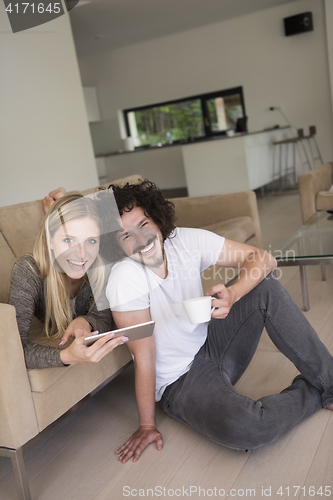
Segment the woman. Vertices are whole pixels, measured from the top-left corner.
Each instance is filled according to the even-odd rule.
[[[90,347],[84,346],[84,338],[92,335],[92,331],[106,332],[110,330],[112,325],[110,310],[98,311],[94,300],[102,290],[104,281],[104,270],[99,253],[101,230],[101,224],[96,203],[93,199],[77,194],[70,194],[62,197],[53,203],[37,238],[32,255],[25,255],[16,262],[13,269],[9,303],[15,306],[18,326],[24,350],[27,369],[63,366],[86,361],[97,362],[116,347],[129,339],[125,337],[114,338],[112,333],[98,340]],[[65,345],[72,335],[76,339],[66,348],[51,347],[34,343],[29,340],[29,331],[33,315],[43,323],[46,337],[51,340],[62,339],[59,345]],[[86,274],[89,269],[90,286]]]

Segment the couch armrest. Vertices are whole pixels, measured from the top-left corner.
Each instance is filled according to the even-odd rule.
[[[181,227],[190,227],[199,228],[241,216],[249,216],[253,220],[258,247],[262,247],[262,237],[256,197],[254,191],[245,191],[241,192],[195,197],[176,198],[169,200],[174,203],[177,217],[177,225]]]
[[[298,177],[298,181],[303,224],[312,215],[316,212],[316,197],[319,191],[328,191],[333,183],[333,168],[332,163],[326,163]]]
[[[7,304],[0,304],[0,398],[0,446],[17,449],[39,433],[37,421],[26,367],[24,359],[24,355],[16,320],[15,308]]]

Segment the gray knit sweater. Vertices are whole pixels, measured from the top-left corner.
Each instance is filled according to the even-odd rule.
[[[45,346],[33,343],[29,339],[29,330],[31,325],[32,317],[35,316],[43,323],[45,322],[45,306],[43,280],[39,275],[39,270],[36,261],[30,256],[24,256],[15,263],[12,273],[9,303],[16,307],[16,315],[18,327],[24,351],[26,365],[28,369],[63,366],[60,357],[60,349],[55,347]],[[94,301],[91,289],[87,282],[83,280],[78,294],[75,300],[75,317],[81,316],[89,322],[93,330],[97,330],[101,333],[112,329],[112,320],[110,310],[98,311],[95,304],[90,310],[90,308]]]

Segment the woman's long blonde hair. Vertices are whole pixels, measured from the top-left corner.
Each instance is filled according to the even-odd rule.
[[[71,296],[70,287],[70,280],[66,274],[60,269],[54,258],[53,251],[50,247],[50,240],[59,227],[69,221],[89,216],[96,222],[102,234],[101,222],[95,202],[90,198],[79,193],[74,193],[66,195],[55,202],[51,207],[48,213],[44,218],[42,227],[37,237],[33,251],[33,256],[39,268],[40,275],[44,280],[45,312],[45,327],[46,335],[52,339],[57,339],[62,337],[69,324],[73,319],[73,311],[70,300]],[[102,261],[99,254],[89,270],[89,281],[96,301],[102,289],[104,282],[104,269]]]

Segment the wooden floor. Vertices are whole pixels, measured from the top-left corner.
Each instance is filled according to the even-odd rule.
[[[329,496],[325,486],[333,489],[333,412],[321,410],[296,428],[280,441],[250,453],[240,453],[215,444],[167,416],[157,406],[157,422],[164,439],[164,449],[159,453],[153,444],[143,454],[137,463],[119,464],[115,452],[137,427],[137,414],[134,393],[132,366],[98,393],[25,453],[25,458],[32,496],[39,500],[119,500],[125,498],[227,498],[261,498],[286,499],[290,497],[322,499]],[[268,394],[279,392],[288,385],[296,374],[296,369],[273,345],[264,333],[258,349],[247,371],[236,386],[241,393],[256,399]],[[265,249],[276,248],[301,224],[298,194],[258,199]],[[333,266],[327,266],[327,282],[322,282],[319,267],[308,267],[307,272],[311,310],[305,314],[333,354],[332,326],[333,322]],[[0,458],[0,500],[15,500],[16,496],[10,459]],[[302,307],[298,268],[284,269],[281,280],[297,304]]]

